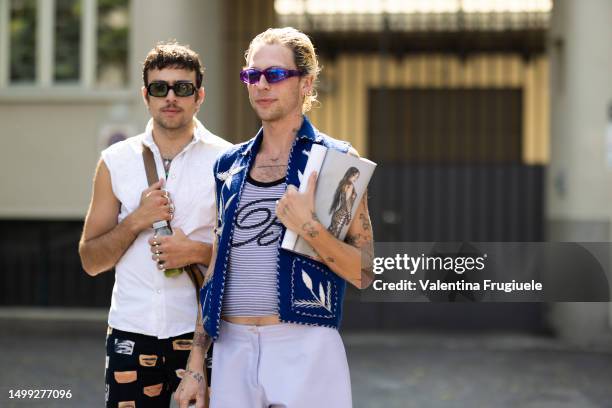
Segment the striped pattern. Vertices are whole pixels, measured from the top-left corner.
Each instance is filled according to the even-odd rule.
[[[229,316],[266,316],[278,314],[278,303],[276,267],[279,241],[282,225],[276,217],[275,210],[275,203],[284,194],[286,187],[284,179],[270,183],[261,183],[253,180],[248,177],[243,190],[236,214],[223,303],[222,315]]]

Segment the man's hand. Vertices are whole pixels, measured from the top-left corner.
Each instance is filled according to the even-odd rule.
[[[296,232],[300,235],[309,235],[315,232],[314,227],[318,220],[314,211],[314,199],[317,176],[317,172],[313,172],[309,177],[306,192],[300,193],[295,186],[289,185],[285,193],[277,203],[276,208],[276,216],[287,228]]]
[[[162,190],[165,180],[161,179],[142,192],[139,207],[129,216],[139,232],[151,227],[155,222],[163,220],[171,221],[174,211],[174,207],[167,191]]]
[[[180,268],[193,263],[204,263],[197,258],[199,246],[208,245],[190,240],[180,228],[173,228],[173,235],[169,236],[163,236],[153,235],[148,241],[152,255],[152,259],[163,266],[164,269],[169,269]]]
[[[195,408],[209,408],[209,399],[206,375],[204,370],[200,371],[187,369],[175,393],[174,398],[179,405],[180,408],[188,408],[190,403],[195,402]]]

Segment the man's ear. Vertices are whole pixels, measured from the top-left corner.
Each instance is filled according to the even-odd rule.
[[[196,100],[198,103],[198,108],[204,101],[206,92],[204,86],[201,86],[197,91],[196,96]]]
[[[312,75],[309,75],[302,77],[301,91],[304,97],[305,96],[309,95],[312,93],[313,85],[313,77]]]
[[[149,104],[149,96],[147,90],[147,88],[143,86],[141,89],[142,97],[143,97],[143,101],[146,107],[148,108]]]

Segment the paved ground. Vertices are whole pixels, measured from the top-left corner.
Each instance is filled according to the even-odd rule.
[[[517,335],[395,334],[344,333],[344,337],[351,368],[355,408],[405,408],[488,407],[569,408],[612,407],[612,348],[595,350],[571,348],[551,339]],[[77,323],[30,320],[20,321],[0,319],[0,407],[103,407],[104,324],[98,321]],[[9,400],[9,390],[24,389],[71,389],[71,400]]]

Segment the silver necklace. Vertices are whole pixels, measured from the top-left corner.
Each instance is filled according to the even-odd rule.
[[[171,163],[173,159],[174,158],[164,158],[162,157],[163,164],[166,176],[168,175],[170,168]]]

